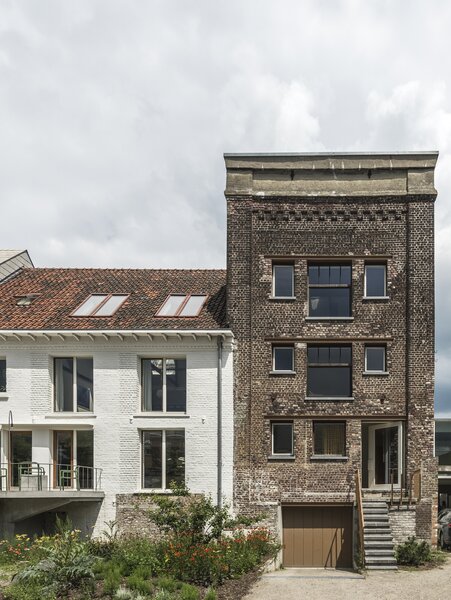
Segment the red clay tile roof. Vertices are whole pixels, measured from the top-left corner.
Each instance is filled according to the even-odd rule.
[[[195,329],[202,330],[225,329],[226,270],[156,270],[134,269],[57,269],[26,268],[14,277],[0,284],[0,330],[118,330]],[[198,317],[180,318],[159,318],[154,316],[169,294],[177,293],[207,294],[208,298]],[[114,315],[109,317],[71,317],[71,313],[92,293],[103,294],[131,294]],[[16,306],[17,296],[38,294],[29,307]]]

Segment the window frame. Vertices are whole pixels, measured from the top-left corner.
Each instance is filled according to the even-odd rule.
[[[141,371],[140,375],[141,397],[141,414],[150,415],[148,414],[159,415],[187,415],[188,397],[188,368],[186,355],[161,355],[157,356],[140,356],[140,367]],[[166,371],[166,360],[185,360],[185,411],[167,411],[167,394]],[[163,393],[162,402],[162,411],[152,410],[145,410],[144,404],[145,400],[144,373],[144,361],[152,361],[154,360],[162,360],[163,364],[163,380],[162,389]]]
[[[94,414],[94,387],[95,383],[94,372],[94,360],[93,356],[75,355],[77,356],[53,356],[53,413],[64,414],[70,415],[71,414]],[[73,360],[73,375],[72,391],[73,395],[72,404],[72,411],[57,410],[57,386],[56,379],[57,375],[56,364],[56,360],[64,360],[69,359]],[[77,411],[77,359],[88,360],[92,360],[92,386],[90,404],[90,410],[82,411]]]
[[[387,281],[388,267],[387,262],[365,262],[364,267],[364,292],[363,299],[373,300],[374,299],[387,299],[389,298],[387,290]],[[367,269],[374,267],[384,267],[384,295],[380,296],[371,296],[367,294]]]
[[[313,420],[312,425],[312,458],[323,459],[323,460],[334,459],[346,459],[348,455],[347,454],[347,424],[346,420],[335,420]],[[343,424],[344,432],[344,439],[343,454],[318,454],[316,451],[316,434],[315,429],[318,424],[338,424]]]
[[[80,318],[109,318],[115,315],[118,310],[123,306],[130,296],[130,294],[122,293],[113,293],[107,294],[103,293],[91,293],[83,302],[74,309],[70,315],[71,317]],[[88,300],[95,296],[106,296],[95,308],[90,314],[84,315],[79,315],[75,314]],[[116,296],[122,296],[125,298],[123,300],[116,308],[111,314],[105,315],[97,315],[97,313],[111,298]]]
[[[353,320],[353,283],[352,279],[353,269],[353,262],[331,261],[317,261],[313,260],[307,262],[307,307],[308,311],[307,320]],[[310,314],[310,292],[312,288],[331,289],[349,289],[349,315],[345,316],[318,316]],[[310,283],[310,267],[350,267],[350,284],[316,284]]]
[[[186,474],[186,429],[179,427],[156,427],[154,428],[144,428],[140,430],[141,462],[140,489],[146,492],[164,492],[166,493],[172,491],[167,486],[166,460],[167,456],[166,451],[166,435],[168,431],[184,431],[184,462],[185,469],[184,478],[185,484],[187,479]],[[161,478],[162,482],[162,487],[158,488],[144,487],[145,479],[144,456],[144,436],[146,432],[161,432],[162,436],[161,462],[162,468]]]
[[[0,396],[5,396],[8,392],[8,386],[7,367],[7,360],[6,356],[0,356],[0,362],[4,362],[5,374],[5,389],[3,390],[0,389]]]
[[[272,365],[271,374],[292,374],[296,373],[295,366],[295,348],[293,344],[272,344]],[[292,367],[290,370],[276,369],[275,352],[279,349],[291,349],[291,359]]]
[[[175,292],[168,294],[163,302],[155,313],[154,317],[161,319],[179,318],[188,319],[197,318],[206,304],[209,299],[209,294],[203,293],[180,293]],[[165,305],[169,299],[169,298],[174,296],[183,296],[185,299],[180,305],[175,314],[167,315],[161,315],[159,314],[161,310]],[[194,315],[181,315],[181,313],[192,296],[203,296],[204,300],[200,306],[197,313]]]
[[[271,296],[272,299],[283,300],[291,300],[296,299],[295,292],[295,264],[291,262],[286,262],[272,261]],[[276,288],[275,273],[277,267],[290,267],[291,271],[291,286],[292,296],[280,296],[275,293]]]
[[[324,343],[309,343],[307,346],[307,375],[306,382],[307,388],[306,399],[311,400],[342,400],[344,401],[353,399],[353,348],[352,343],[339,344],[335,343],[330,344]],[[316,368],[338,368],[349,369],[350,390],[350,395],[346,396],[338,395],[323,396],[311,395],[308,394],[309,390],[309,371],[311,367]],[[329,355],[330,353],[330,348],[350,348],[350,363],[330,363],[332,362],[324,363],[310,363],[309,361],[308,352],[311,347],[320,348],[329,348]]]
[[[388,374],[387,367],[387,346],[384,344],[366,344],[364,350],[364,374],[377,375]],[[383,360],[384,370],[374,370],[368,369],[368,364],[367,353],[368,349],[375,349],[379,348],[383,350]]]
[[[271,458],[294,458],[294,422],[289,420],[275,420],[271,422]],[[274,452],[274,427],[278,425],[291,425],[291,451],[292,452],[288,453]]]

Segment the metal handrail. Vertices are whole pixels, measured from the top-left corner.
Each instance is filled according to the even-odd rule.
[[[364,526],[363,503],[361,479],[359,468],[357,470],[355,476],[356,501],[358,514],[359,528],[359,545],[361,558],[363,565],[365,561],[364,540]]]
[[[102,469],[80,465],[74,466],[64,464],[29,462],[21,462],[17,463],[0,463],[0,491],[50,491],[71,489],[72,490],[90,490],[97,491],[101,489]]]

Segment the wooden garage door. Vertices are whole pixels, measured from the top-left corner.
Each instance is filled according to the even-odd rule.
[[[352,567],[352,507],[316,506],[283,507],[283,563],[285,567],[339,567],[343,568]]]

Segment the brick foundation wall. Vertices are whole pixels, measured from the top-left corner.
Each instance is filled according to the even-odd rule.
[[[389,510],[389,520],[395,545],[398,545],[406,541],[409,537],[414,536],[416,537],[416,507],[406,508],[405,507],[398,510],[397,508]]]

